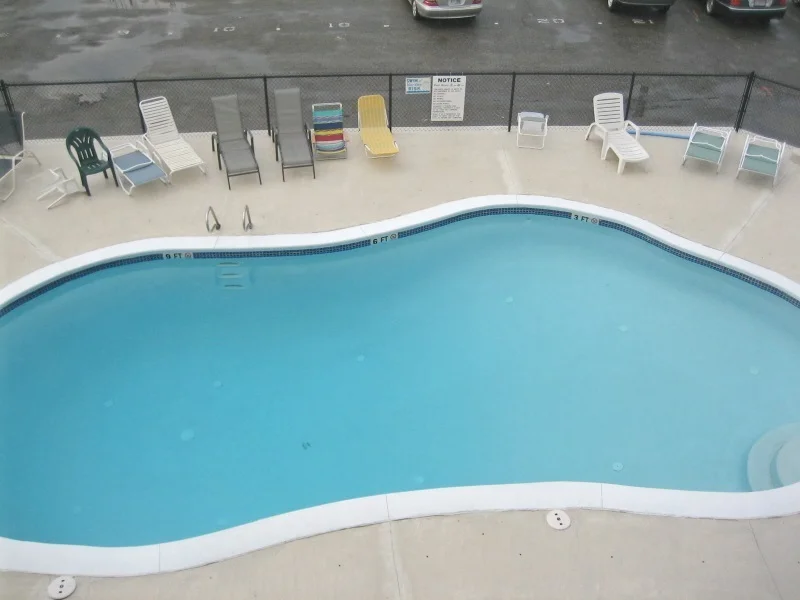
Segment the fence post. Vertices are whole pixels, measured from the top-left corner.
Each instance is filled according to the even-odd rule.
[[[389,73],[388,78],[389,91],[388,94],[388,127],[390,131],[392,129],[393,115],[393,77],[391,73]]]
[[[134,90],[137,107],[137,111],[139,115],[140,124],[141,128],[143,134],[147,132],[146,127],[142,113],[139,108],[139,104],[141,100],[137,82],[135,78],[132,81]]]
[[[0,80],[0,95],[2,95],[3,102],[5,106],[8,113],[14,113],[14,108],[8,87],[4,80]]]
[[[268,94],[268,77],[263,75],[263,82],[264,96],[266,113],[267,125],[267,129],[268,133],[272,138],[272,132],[270,114]]]
[[[513,119],[513,114],[515,95],[516,71],[512,72],[512,77],[509,108],[508,119],[508,132],[510,132],[512,127]]]
[[[749,101],[752,88],[756,74],[753,70],[747,77],[747,81],[738,113],[734,128],[738,132],[742,126]]]
[[[632,102],[632,96],[635,82],[636,74],[632,72],[628,95],[626,103],[625,114],[624,118],[628,121],[631,106]]]

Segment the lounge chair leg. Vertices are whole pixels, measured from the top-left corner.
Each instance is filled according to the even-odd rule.
[[[111,170],[113,179],[116,187],[119,187],[119,182],[117,177],[116,172],[113,166],[112,166]]]
[[[104,178],[107,179],[108,179],[108,177],[107,170],[103,170]]]
[[[39,165],[40,166],[42,165],[41,161],[38,158],[36,154],[29,150],[25,150],[24,152],[24,156],[32,157]]]
[[[316,177],[315,172],[315,166],[312,160],[312,171],[313,179],[317,178]]]
[[[282,179],[284,183],[285,181],[285,170],[282,165]]]
[[[226,175],[229,191],[231,190],[230,179],[230,177]]]
[[[262,185],[262,181],[260,173],[260,168],[257,172],[259,180],[259,184]]]
[[[620,159],[618,165],[618,171],[617,169],[618,174],[622,174],[624,170],[626,164],[624,160]]]
[[[594,124],[590,125],[585,136],[585,140],[588,140],[593,130],[594,126]]]
[[[87,194],[87,196],[91,196],[90,187],[89,189],[88,181],[85,175],[82,172],[81,177],[81,181],[84,188]]]

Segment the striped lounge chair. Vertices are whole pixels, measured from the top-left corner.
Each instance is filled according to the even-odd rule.
[[[334,159],[347,157],[347,151],[343,128],[343,112],[341,103],[321,103],[312,105],[313,132],[314,152],[317,159]]]

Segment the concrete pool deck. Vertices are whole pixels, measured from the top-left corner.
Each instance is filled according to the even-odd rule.
[[[18,192],[0,208],[0,249],[3,255],[2,284],[54,260],[115,243],[148,237],[205,234],[204,218],[207,205],[214,204],[226,235],[241,234],[241,210],[249,204],[257,234],[322,231],[368,223],[468,196],[503,193],[552,195],[609,207],[647,219],[679,235],[741,257],[799,280],[797,227],[799,189],[798,166],[786,160],[780,185],[772,191],[768,180],[744,175],[737,182],[734,177],[742,140],[735,139],[719,176],[710,165],[692,164],[679,168],[685,141],[643,138],[653,160],[644,169],[630,164],[622,177],[616,174],[616,161],[599,161],[599,142],[584,143],[581,131],[554,130],[544,151],[516,150],[513,135],[497,132],[398,132],[401,155],[394,161],[367,161],[353,136],[348,160],[319,164],[317,182],[308,171],[287,172],[287,183],[281,183],[268,138],[256,139],[265,185],[259,188],[256,177],[234,178],[232,193],[213,164],[206,137],[197,139],[197,148],[211,164],[208,178],[194,172],[179,173],[170,189],[155,182],[128,197],[98,176],[92,177],[93,198],[77,195],[50,212],[34,200],[45,181],[25,181],[40,170],[32,161],[20,168]],[[691,520],[573,510],[573,530],[538,535],[544,514],[535,512],[413,519],[323,535],[182,573],[115,580],[81,578],[89,597],[141,597],[220,597],[303,596],[456,596],[663,597],[790,598],[800,579],[800,543],[796,542],[800,517],[751,521]],[[15,598],[39,597],[48,577],[4,574],[0,578],[0,594],[13,593]],[[608,568],[599,559],[614,535],[603,531],[620,528],[618,544],[634,574]],[[30,144],[46,167],[63,166],[70,175],[74,171],[61,144]],[[506,555],[518,539],[520,554],[537,551],[536,565],[548,565],[542,572],[529,563],[514,565]],[[440,563],[422,564],[412,578],[410,567],[425,548],[436,548]],[[332,567],[337,552],[349,552],[351,567],[368,566],[342,575]],[[279,559],[297,546],[308,561],[297,558],[291,571]],[[544,535],[576,536],[568,553],[559,555],[559,542]],[[469,532],[477,527],[494,545],[469,544]],[[714,562],[718,570],[693,571],[692,553],[702,554],[701,567]],[[393,562],[373,564],[386,548],[387,535]],[[282,582],[260,579],[268,571]],[[503,525],[519,518],[510,532]],[[362,536],[372,535],[366,548]],[[528,530],[525,541],[517,535]]]
[[[262,598],[302,599],[439,600],[447,598],[469,600],[556,598],[566,600],[663,598],[689,600],[791,600],[797,598],[800,581],[800,516],[750,521],[723,521],[650,517],[612,512],[570,510],[572,526],[561,532],[547,527],[544,512],[480,513],[399,521],[341,531],[284,544],[204,567],[172,573],[131,578],[79,578],[75,600],[160,600],[183,598],[195,600]],[[0,572],[0,597],[4,600],[45,599],[49,576]]]

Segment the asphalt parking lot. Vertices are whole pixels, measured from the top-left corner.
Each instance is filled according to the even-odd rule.
[[[287,73],[458,71],[606,71],[735,72],[756,71],[762,75],[800,86],[800,7],[790,6],[786,19],[766,25],[706,17],[700,0],[679,0],[666,17],[645,9],[609,14],[604,0],[485,0],[485,9],[475,22],[413,22],[407,0],[236,0],[188,0],[181,2],[157,0],[5,0],[0,6],[0,76],[8,81],[92,80],[222,74]]]

